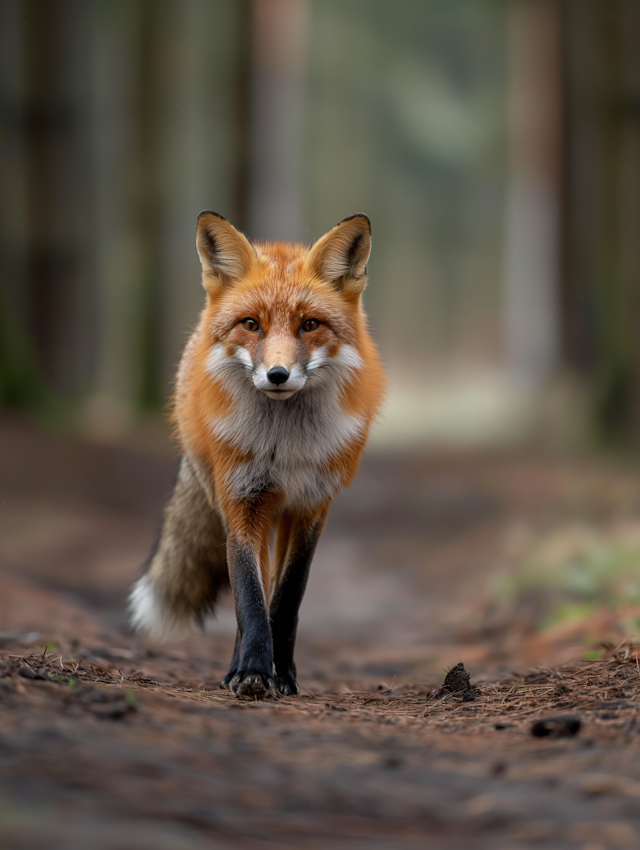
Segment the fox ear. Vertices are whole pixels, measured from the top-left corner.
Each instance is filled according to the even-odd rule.
[[[255,257],[255,251],[247,239],[222,216],[212,211],[202,211],[198,217],[196,244],[203,271],[203,286],[209,293],[217,292],[239,280],[246,274]]]
[[[313,274],[333,284],[336,289],[346,295],[362,293],[366,285],[367,262],[371,251],[371,228],[369,218],[361,212],[343,220],[317,241],[310,251],[307,264]]]

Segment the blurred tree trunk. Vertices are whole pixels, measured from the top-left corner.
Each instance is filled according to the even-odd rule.
[[[93,204],[95,225],[92,243],[93,271],[98,293],[99,329],[95,339],[96,367],[92,391],[87,406],[87,426],[93,434],[107,438],[117,436],[132,418],[140,398],[141,376],[140,341],[144,310],[146,208],[142,199],[151,165],[140,161],[140,60],[142,5],[124,0],[95,0],[91,5],[92,19],[89,31],[91,60],[90,70],[92,93],[91,135]],[[147,122],[150,107],[145,104]]]
[[[302,226],[302,160],[308,28],[308,0],[253,0],[254,14],[253,25],[251,138],[251,175],[249,217],[249,234],[252,239],[265,240],[298,241],[304,237]]]
[[[136,224],[142,261],[140,272],[141,304],[139,320],[137,358],[140,364],[139,384],[136,402],[143,409],[153,409],[163,406],[164,392],[158,365],[161,361],[162,340],[160,335],[164,293],[161,283],[161,227],[163,206],[161,168],[161,116],[164,105],[164,81],[163,66],[170,51],[171,34],[167,25],[170,8],[166,0],[137,0],[139,17],[136,23],[136,36],[134,74],[134,114],[136,122],[133,156],[137,171]]]
[[[632,402],[629,413],[636,441],[640,442],[640,334],[637,329],[640,322],[640,5],[634,0],[623,0],[618,25],[621,59],[621,90],[617,103],[620,116],[620,159],[618,180],[620,187],[620,226],[619,239],[621,283],[629,306],[625,313],[626,328],[631,344],[631,384]]]
[[[559,237],[561,105],[560,9],[558,0],[510,0],[508,5],[509,163],[506,234],[506,303],[505,307],[507,354],[512,376],[519,390],[527,396],[535,396],[542,392],[557,369],[559,356],[558,288],[560,273]]]
[[[248,230],[250,209],[251,148],[252,130],[251,87],[254,22],[254,0],[236,0],[235,5],[237,18],[236,27],[237,31],[233,88],[234,96],[234,130],[236,145],[234,163],[233,208],[230,214],[234,225],[244,232]]]
[[[562,318],[564,360],[568,367],[594,389],[593,400],[594,423],[600,436],[619,441],[640,442],[640,347],[636,325],[640,304],[640,5],[634,0],[569,0],[564,5],[566,137],[563,215],[563,253]]]
[[[52,4],[29,0],[24,4],[25,48],[24,53],[26,93],[24,134],[26,165],[27,276],[32,329],[39,348],[39,357],[51,385],[70,398],[76,397],[86,384],[91,368],[90,350],[80,347],[91,336],[81,331],[80,325],[91,320],[91,312],[79,309],[84,294],[88,227],[84,189],[88,175],[84,146],[79,67],[82,63],[83,42],[80,36],[86,26],[85,6],[78,0],[61,0]]]
[[[0,185],[2,189],[0,196],[0,404],[28,406],[37,402],[42,392],[42,383],[35,350],[28,331],[29,321],[26,282],[26,218],[24,204],[26,173],[23,136],[24,88],[22,37],[23,18],[21,6],[13,0],[0,0]]]
[[[84,155],[85,125],[82,115],[83,77],[77,71],[83,59],[84,43],[79,35],[86,26],[86,6],[78,0],[60,0],[54,4],[24,0],[2,4],[3,36],[11,38],[2,51],[8,79],[3,78],[9,111],[3,114],[4,152],[9,164],[3,177],[2,231],[9,283],[2,287],[12,292],[3,298],[5,310],[15,318],[9,320],[12,343],[12,357],[22,361],[28,372],[42,374],[50,387],[73,399],[86,389],[91,371],[89,290],[87,278],[88,235],[89,225],[86,214],[87,159]],[[23,339],[25,329],[31,344]]]

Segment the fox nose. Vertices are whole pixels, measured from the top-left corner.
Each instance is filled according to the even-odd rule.
[[[284,367],[280,366],[273,366],[267,373],[267,377],[270,382],[276,385],[279,385],[287,381],[289,377],[289,372]]]

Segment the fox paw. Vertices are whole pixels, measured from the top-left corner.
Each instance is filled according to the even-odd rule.
[[[278,691],[282,694],[287,696],[292,695],[300,695],[300,688],[294,675],[288,674],[284,676],[276,676],[275,684]]]
[[[246,671],[238,670],[233,676],[228,683],[229,690],[237,696],[246,697],[257,700],[263,699],[269,696],[277,696],[276,684],[272,678],[257,671],[248,670]]]

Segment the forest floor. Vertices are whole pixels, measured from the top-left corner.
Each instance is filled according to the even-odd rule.
[[[297,660],[302,696],[255,702],[239,700],[218,686],[231,656],[234,623],[228,600],[210,628],[178,644],[160,645],[131,634],[126,623],[126,596],[150,548],[176,464],[162,434],[122,447],[98,446],[48,434],[19,419],[0,419],[0,847],[10,850],[198,850],[206,848],[510,848],[635,848],[640,846],[640,624],[640,468],[591,459],[513,454],[369,454],[353,487],[336,501],[315,561],[301,616]],[[470,688],[441,690],[446,672],[461,661],[471,676]]]

